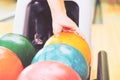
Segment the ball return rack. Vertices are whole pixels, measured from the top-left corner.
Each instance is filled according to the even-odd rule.
[[[47,39],[53,34],[52,31],[52,23],[51,14],[48,4],[46,0],[17,0],[17,4],[15,18],[14,29],[14,33],[22,34],[23,35],[27,37],[33,44],[36,50],[37,51],[42,48]],[[108,68],[107,53],[104,51],[100,51],[98,54],[98,62],[97,66],[98,64],[97,71],[97,79],[93,79],[96,80],[109,80],[109,72]],[[69,16],[79,27],[80,21],[80,9],[79,4],[80,6],[80,1],[78,0],[65,0],[65,5],[68,17]],[[86,32],[89,32],[90,30],[86,28]],[[90,80],[90,75],[89,73],[89,77],[88,80]],[[90,73],[91,73],[91,67],[90,69]],[[86,36],[88,36],[87,34]]]

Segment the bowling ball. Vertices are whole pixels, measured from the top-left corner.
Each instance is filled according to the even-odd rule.
[[[23,66],[20,60],[16,54],[10,50],[4,47],[1,47],[0,45],[0,80],[17,80],[17,79],[19,75],[22,71],[23,70]]]
[[[50,45],[49,45],[45,47],[44,47],[40,50],[38,52],[34,57],[32,61],[32,63],[38,62],[40,61],[51,60],[60,62],[65,64],[69,66],[73,69],[80,75],[83,80],[85,80],[88,76],[89,72],[88,74],[89,70],[88,72],[88,66],[86,61],[83,55],[75,48],[66,44],[52,44]]]
[[[36,53],[34,48],[31,42],[25,37],[21,35],[13,33],[9,33],[2,35],[0,38],[0,46],[3,46],[11,50],[16,54],[17,54],[20,59],[22,62],[24,67],[28,66],[31,62],[35,54]]]
[[[86,39],[84,39],[80,36],[72,32],[62,32],[57,36],[54,35],[49,38],[46,42],[44,46],[51,44],[60,43],[64,43],[72,46],[79,50],[84,56],[89,66],[90,66],[91,60],[91,53],[90,48],[88,44],[85,40]]]
[[[18,78],[18,80],[81,80],[80,76],[71,68],[68,66],[58,62],[52,61],[40,61],[42,62],[38,62],[30,65],[24,69],[21,73]]]

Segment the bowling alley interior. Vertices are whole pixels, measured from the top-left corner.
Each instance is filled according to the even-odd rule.
[[[91,26],[89,26],[91,28],[91,46],[90,47],[92,47],[90,48],[91,49],[91,65],[90,65],[90,69],[89,70],[90,72],[89,72],[89,79],[88,80],[120,80],[120,0],[92,0],[92,15],[91,16],[92,17],[92,25]],[[16,17],[16,11],[18,10],[16,8],[18,4],[17,3],[18,1],[20,1],[20,0],[0,0],[0,38],[3,35],[8,33],[13,33],[14,30],[14,25],[16,21],[15,21],[15,17]],[[1,55],[0,55],[0,65],[3,66],[1,65]],[[2,75],[0,71],[0,77]],[[17,20],[20,25],[21,23],[19,23],[19,20]],[[21,1],[24,1],[24,0],[21,0]],[[87,3],[87,0],[86,0],[86,3]],[[0,80],[4,78],[1,78]],[[22,15],[22,12],[21,12]],[[19,79],[22,80],[22,79]]]

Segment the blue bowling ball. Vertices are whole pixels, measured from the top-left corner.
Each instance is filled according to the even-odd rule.
[[[42,49],[38,51],[38,52],[34,57],[32,61],[32,63],[39,62],[39,61],[52,60],[57,61],[63,63],[67,65],[73,69],[79,74],[82,79],[82,80],[86,80],[88,77],[89,71],[87,63],[84,57],[80,51],[79,51],[75,48],[69,45],[60,43],[58,44],[51,44],[42,48]]]

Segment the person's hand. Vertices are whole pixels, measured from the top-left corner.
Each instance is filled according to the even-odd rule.
[[[73,20],[69,18],[66,14],[56,14],[58,15],[54,15],[52,19],[53,19],[53,24],[52,22],[53,30],[54,35],[60,35],[58,34],[63,31],[66,32],[64,31],[73,32],[80,35],[84,38],[83,34],[81,33],[79,28]]]
[[[55,35],[59,35],[60,32],[64,31],[68,31],[73,32],[80,35],[84,38],[84,37],[79,28],[74,21],[67,16],[66,12],[65,3],[64,5],[64,0],[47,0],[50,7],[52,17],[52,21],[53,33]]]

